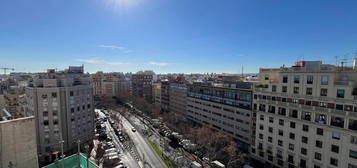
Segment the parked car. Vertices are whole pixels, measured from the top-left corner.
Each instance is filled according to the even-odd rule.
[[[132,132],[136,132],[136,129],[134,128],[132,128]]]

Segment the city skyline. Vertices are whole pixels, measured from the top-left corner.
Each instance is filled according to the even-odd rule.
[[[337,55],[340,59],[347,58],[349,62],[355,57],[357,38],[356,22],[353,21],[357,14],[353,9],[357,2],[351,1],[338,2],[334,1],[316,1],[312,2],[280,1],[269,2],[257,1],[227,1],[223,2],[205,1],[167,1],[159,0],[151,2],[144,0],[71,1],[51,2],[41,0],[35,2],[5,1],[0,3],[0,50],[1,66],[14,68],[19,72],[40,72],[52,67],[63,69],[69,65],[85,65],[88,72],[109,71],[133,72],[149,69],[159,73],[241,73],[241,68],[244,64],[244,72],[251,73],[257,73],[260,67],[275,67],[289,65],[298,60],[321,60],[325,63],[335,64]]]

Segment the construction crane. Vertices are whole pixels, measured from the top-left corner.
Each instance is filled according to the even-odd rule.
[[[6,71],[9,70],[14,71],[16,69],[12,68],[1,67],[0,70],[1,68],[4,72],[4,75],[6,75]]]

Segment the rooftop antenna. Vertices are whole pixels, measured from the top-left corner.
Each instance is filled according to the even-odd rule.
[[[242,64],[242,77],[244,77],[244,66]]]

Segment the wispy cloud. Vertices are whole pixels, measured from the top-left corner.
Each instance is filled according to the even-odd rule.
[[[130,63],[120,62],[114,62],[108,61],[97,59],[78,59],[76,60],[82,63],[93,64],[99,65],[110,66],[128,65]]]
[[[147,64],[158,66],[168,66],[169,64],[170,63],[162,62],[156,62],[152,61]]]
[[[119,50],[125,53],[130,53],[133,51],[131,50],[126,48],[126,47],[114,45],[98,45],[98,47],[102,48],[106,48],[114,50]]]

